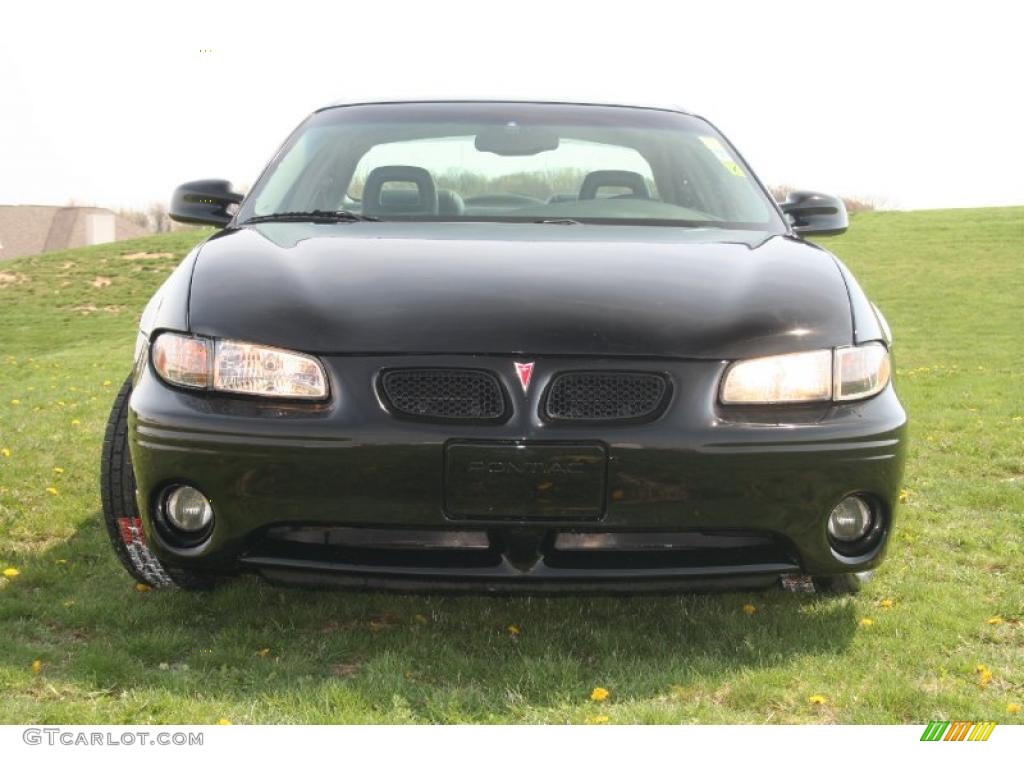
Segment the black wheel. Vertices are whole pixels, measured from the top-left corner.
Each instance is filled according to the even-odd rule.
[[[214,580],[206,575],[164,566],[147,546],[135,497],[136,487],[127,440],[127,425],[128,403],[132,389],[130,376],[118,392],[108,420],[103,443],[100,473],[101,494],[105,524],[114,550],[124,568],[139,582],[155,588],[178,586],[187,589],[208,589],[214,586]]]

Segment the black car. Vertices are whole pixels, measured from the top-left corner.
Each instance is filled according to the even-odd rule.
[[[728,141],[707,120],[675,110],[586,104],[501,102],[405,102],[335,105],[316,111],[293,133],[243,200],[224,180],[187,183],[174,192],[172,218],[222,228],[189,253],[143,311],[132,373],[115,402],[105,440],[102,470],[104,511],[114,547],[132,576],[153,586],[207,587],[227,575],[252,571],[280,582],[397,588],[550,591],[754,588],[788,580],[839,590],[879,563],[891,533],[904,463],[906,415],[892,387],[887,323],[838,258],[802,236],[844,232],[848,216],[840,199],[798,192],[779,207]]]

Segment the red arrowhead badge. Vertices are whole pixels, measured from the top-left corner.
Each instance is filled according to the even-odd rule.
[[[526,363],[514,362],[515,371],[522,387],[523,393],[526,394],[528,390],[532,376],[534,366],[533,362]]]

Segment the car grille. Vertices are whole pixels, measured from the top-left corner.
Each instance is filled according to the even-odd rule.
[[[799,562],[787,540],[761,531],[668,530],[628,531],[549,527],[524,531],[501,526],[469,529],[454,527],[426,529],[337,527],[327,524],[273,526],[252,535],[241,561],[265,572],[269,568],[277,581],[293,574],[299,583],[318,583],[318,574],[348,575],[363,587],[405,577],[404,587],[429,589],[433,587],[498,591],[514,588],[543,591],[545,585],[581,592],[617,583],[630,590],[664,588],[661,578],[693,578],[715,571],[776,578],[781,574],[799,573]]]
[[[550,386],[543,407],[545,417],[550,420],[563,421],[594,421],[641,420],[654,417],[660,414],[665,405],[669,391],[668,380],[662,374],[642,372],[621,372],[579,371],[563,373],[556,376]]]
[[[425,419],[497,421],[506,418],[506,401],[500,384],[494,375],[485,371],[465,369],[438,369],[400,369],[387,371],[381,377],[381,387],[383,396],[392,411],[400,415]]]

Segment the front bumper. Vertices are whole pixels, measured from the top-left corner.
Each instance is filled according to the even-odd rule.
[[[898,497],[904,462],[906,416],[891,386],[863,403],[776,408],[723,408],[714,397],[725,363],[701,361],[628,361],[629,369],[666,372],[676,384],[668,408],[652,423],[597,426],[546,423],[537,417],[539,400],[552,374],[570,368],[622,368],[623,360],[537,360],[530,396],[522,396],[508,358],[436,357],[326,357],[334,397],[325,404],[284,404],[182,391],[166,386],[147,366],[138,374],[131,400],[129,434],[142,519],[151,548],[165,564],[213,572],[255,571],[283,580],[399,587],[550,590],[700,588],[713,585],[756,586],[789,574],[823,575],[869,570],[883,557]],[[445,446],[453,441],[602,445],[608,456],[603,514],[591,520],[511,520],[455,519],[446,513],[444,499]],[[422,365],[486,367],[497,373],[513,397],[511,418],[504,424],[450,425],[402,420],[388,413],[370,383],[382,368]],[[197,547],[175,547],[153,522],[161,491],[176,481],[196,485],[213,503],[217,519],[210,538]],[[856,491],[876,498],[887,527],[876,548],[858,557],[842,557],[831,549],[825,531],[826,516],[843,497]],[[461,531],[485,535],[488,547],[471,553],[331,544],[334,529]],[[557,547],[558,534],[611,532],[713,535],[671,548],[567,553]],[[290,537],[288,530],[324,530],[323,541]]]

